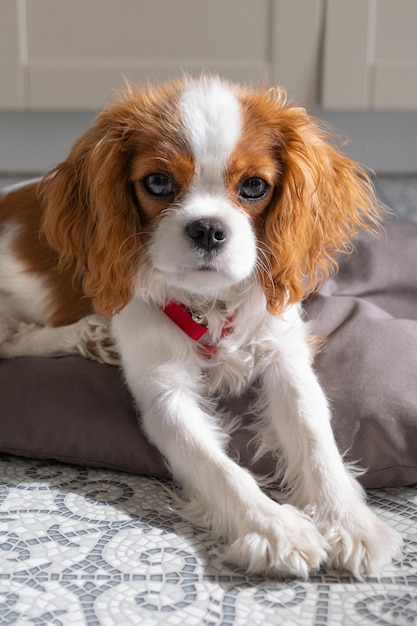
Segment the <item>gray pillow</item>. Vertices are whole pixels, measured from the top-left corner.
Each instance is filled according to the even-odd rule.
[[[361,480],[366,487],[398,486],[417,482],[417,224],[389,223],[386,229],[386,236],[379,239],[364,235],[357,240],[357,253],[342,263],[337,277],[328,280],[319,292],[305,303],[305,318],[315,320],[314,331],[328,340],[316,360],[316,370],[331,402],[333,411],[333,429],[341,452],[367,469]],[[23,456],[167,477],[169,473],[159,453],[146,439],[140,429],[130,394],[117,367],[101,365],[75,356],[58,359],[31,358],[0,361],[0,452]],[[252,466],[251,434],[242,426],[232,437],[231,454],[238,454],[239,462],[259,473],[268,473],[273,467],[272,458],[265,457]],[[251,397],[251,390],[239,400],[225,399],[223,404],[236,414],[247,413]],[[249,414],[244,417],[243,426],[252,419]]]

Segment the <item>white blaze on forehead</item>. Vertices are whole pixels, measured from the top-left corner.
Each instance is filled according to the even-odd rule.
[[[218,78],[193,82],[183,93],[180,100],[180,108],[185,129],[197,166],[209,165],[212,167],[217,164],[217,173],[223,169],[234,148],[241,134],[242,123],[240,103],[231,89]]]

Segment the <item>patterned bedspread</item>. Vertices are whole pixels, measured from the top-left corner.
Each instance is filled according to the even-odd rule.
[[[245,576],[239,569],[220,565],[215,545],[206,534],[182,521],[169,507],[169,495],[164,485],[150,478],[99,470],[88,469],[3,456],[0,461],[0,624],[39,625],[119,625],[139,624],[145,626],[160,624],[177,626],[234,625],[336,626],[390,624],[409,626],[417,623],[417,487],[369,491],[370,504],[401,532],[405,540],[403,557],[380,577],[358,582],[348,576],[322,571],[308,581],[267,579]]]

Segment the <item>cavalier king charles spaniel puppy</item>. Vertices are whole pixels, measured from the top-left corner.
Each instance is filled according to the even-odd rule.
[[[187,519],[212,531],[224,543],[223,557],[252,573],[305,577],[322,565],[349,570],[357,577],[379,572],[399,552],[400,537],[368,508],[361,488],[339,454],[331,429],[329,405],[312,368],[312,344],[299,302],[319,286],[335,266],[334,254],[345,251],[359,228],[374,230],[378,224],[378,206],[368,174],[335,147],[330,135],[302,109],[288,104],[280,87],[265,91],[233,85],[214,76],[196,79],[186,78],[143,90],[125,89],[119,100],[99,114],[94,125],[75,143],[68,157],[43,179],[4,192],[0,200],[0,357],[82,355],[106,362],[120,362],[147,437],[159,449],[182,488],[181,511]],[[215,403],[221,394],[238,395],[254,381],[258,394],[255,429],[259,455],[269,451],[276,459],[275,477],[287,497],[283,504],[273,500],[259,487],[262,482],[227,455],[228,429]]]

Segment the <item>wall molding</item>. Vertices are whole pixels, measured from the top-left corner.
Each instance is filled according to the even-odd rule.
[[[75,140],[91,123],[95,115],[95,111],[0,111],[0,172],[6,174],[29,174],[43,172],[64,158]],[[417,174],[417,111],[391,112],[360,111],[344,112],[313,110],[313,114],[335,126],[342,135],[350,138],[350,143],[346,149],[348,154],[379,174]]]
[[[417,174],[417,111],[337,111],[317,110],[312,113],[331,124],[343,136],[350,141],[345,150],[350,156],[380,174]]]

